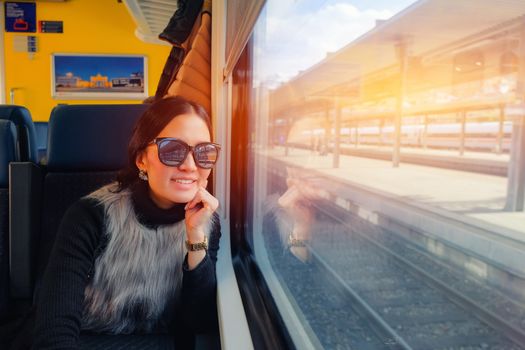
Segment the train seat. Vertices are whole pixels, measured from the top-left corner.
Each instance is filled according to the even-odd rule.
[[[20,300],[27,300],[31,303],[34,287],[45,268],[62,215],[71,204],[83,196],[114,179],[117,171],[127,163],[127,144],[135,122],[148,106],[139,104],[132,105],[60,105],[54,108],[51,114],[49,125],[49,136],[47,150],[47,165],[38,166],[30,163],[18,163],[11,166],[11,175],[13,179],[11,199],[13,206],[11,220],[14,224],[12,229],[14,238],[11,243],[12,264],[11,269],[11,297]]]
[[[55,239],[57,229],[65,211],[72,203],[101,186],[114,180],[118,171],[127,164],[127,145],[136,121],[145,110],[147,105],[138,104],[128,105],[60,105],[54,108],[50,115],[47,150],[47,164],[38,165],[27,162],[14,163],[11,167],[11,178],[15,179],[12,187],[11,200],[13,207],[11,218],[13,237],[10,248],[12,262],[10,274],[10,291],[11,301],[20,306],[11,316],[22,313],[21,308],[26,310],[37,300],[38,287]]]
[[[0,105],[0,119],[9,120],[16,126],[18,135],[18,140],[20,156],[20,161],[27,161],[36,163],[38,160],[36,140],[36,134],[34,124],[30,113],[28,109],[22,106],[12,105]]]
[[[0,322],[7,316],[7,312],[9,289],[8,248],[9,222],[8,218],[9,208],[8,194],[9,190],[9,179],[8,168],[10,163],[18,160],[17,147],[17,134],[15,125],[10,120],[0,120]]]
[[[103,185],[114,180],[118,171],[127,164],[127,145],[136,121],[148,106],[139,104],[132,105],[59,105],[52,111],[49,124],[46,173],[43,179],[42,207],[40,247],[37,276],[43,271],[53,244],[57,230],[63,214],[72,203]]]
[[[35,129],[36,135],[37,157],[39,163],[43,162],[44,164],[48,161],[46,160],[47,146],[48,126],[48,122],[34,122]]]

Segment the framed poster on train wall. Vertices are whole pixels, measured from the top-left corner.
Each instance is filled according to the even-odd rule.
[[[56,53],[51,56],[52,88],[52,97],[58,99],[144,99],[148,97],[147,58],[141,55],[119,55],[97,54],[68,54]]]

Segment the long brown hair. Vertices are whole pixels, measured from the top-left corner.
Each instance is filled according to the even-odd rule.
[[[120,171],[117,177],[118,185],[118,191],[125,189],[139,181],[138,174],[139,170],[136,164],[136,159],[140,152],[144,150],[153,139],[175,118],[180,115],[193,113],[201,118],[206,124],[212,137],[212,132],[210,119],[206,111],[203,107],[196,103],[179,96],[171,96],[156,101],[150,106],[138,120],[134,128],[128,147],[128,166]]]

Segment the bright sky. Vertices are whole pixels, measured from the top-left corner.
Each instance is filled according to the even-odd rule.
[[[256,68],[258,74],[256,81],[265,81],[270,87],[274,87],[296,75],[300,70],[304,70],[323,59],[328,52],[335,52],[373,28],[377,19],[386,20],[412,4],[418,0],[269,0],[266,6],[266,24],[263,20],[258,23],[256,38],[256,53],[260,59]]]

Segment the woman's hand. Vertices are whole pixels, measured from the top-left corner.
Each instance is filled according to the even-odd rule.
[[[202,242],[204,240],[206,228],[209,224],[214,211],[218,208],[219,201],[206,190],[207,180],[203,180],[199,182],[199,187],[194,197],[185,207],[186,211],[185,215],[186,231],[188,241],[192,243]],[[188,257],[187,261],[189,270],[193,270],[204,258],[206,254],[206,250],[199,250],[197,251],[188,251]]]
[[[287,179],[288,189],[278,200],[278,204],[289,214],[293,221],[293,238],[300,240],[309,240],[311,228],[315,221],[315,216],[314,209],[310,206],[314,199],[315,198],[309,196],[309,185],[305,183],[297,182],[293,180]]]
[[[304,244],[311,239],[312,231],[316,220],[315,215],[315,208],[311,205],[319,201],[323,198],[326,198],[328,194],[325,190],[318,188],[307,180],[293,177],[293,173],[289,176],[286,181],[288,188],[286,192],[278,199],[278,203],[289,215],[292,220],[292,228],[288,240],[289,248],[292,254],[305,263],[311,259],[310,252]]]
[[[217,199],[210,194],[206,189],[208,181],[202,179],[199,183],[199,187],[194,197],[185,207],[186,213],[185,218],[187,237],[190,242],[199,242],[203,241],[207,225],[208,225],[214,212],[218,207],[219,203]]]

